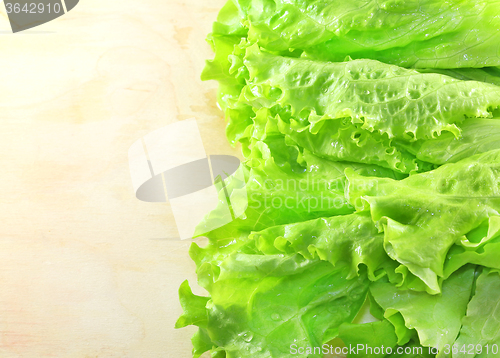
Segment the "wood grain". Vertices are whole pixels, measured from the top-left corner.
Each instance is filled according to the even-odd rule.
[[[170,0],[82,0],[70,13],[45,25],[17,34],[10,34],[5,14],[0,19],[0,37],[3,44],[0,59],[0,163],[3,170],[0,179],[0,357],[53,357],[76,358],[95,357],[146,358],[165,357],[186,358],[191,356],[190,337],[195,329],[173,330],[174,323],[181,311],[176,290],[185,279],[195,282],[194,265],[188,257],[188,242],[175,239],[177,234],[169,204],[140,203],[134,196],[128,166],[128,149],[132,143],[151,131],[179,120],[194,117],[198,119],[205,148],[209,154],[236,154],[224,138],[224,121],[215,104],[215,83],[203,83],[198,79],[205,59],[213,56],[204,39],[224,1]]]

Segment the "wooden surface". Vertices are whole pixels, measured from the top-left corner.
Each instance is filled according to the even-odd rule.
[[[188,257],[189,242],[175,239],[177,234],[168,204],[141,203],[134,196],[128,166],[128,149],[133,142],[150,132],[173,122],[193,117],[198,119],[205,148],[209,154],[235,154],[225,141],[222,115],[215,105],[215,83],[203,83],[198,79],[205,59],[213,57],[205,38],[224,0],[81,0],[76,8],[61,18],[23,33],[12,35],[5,14],[0,19],[0,101],[1,115],[0,146],[0,216],[0,357],[123,358],[190,357],[192,328],[173,330],[174,323],[181,311],[177,296],[178,285],[186,279],[195,282],[194,265]]]

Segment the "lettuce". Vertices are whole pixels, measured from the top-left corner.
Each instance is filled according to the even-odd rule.
[[[255,107],[268,105],[269,101],[290,107],[292,115],[313,124],[325,117],[332,119],[350,117],[353,123],[360,123],[362,129],[386,135],[390,138],[413,139],[427,139],[435,137],[445,130],[459,135],[458,124],[466,117],[490,117],[488,109],[500,105],[500,92],[499,87],[482,82],[457,80],[443,75],[429,73],[425,74],[372,60],[356,60],[344,62],[324,62],[276,56],[260,51],[256,45],[247,48],[245,63],[250,75],[249,90],[250,103]]]
[[[198,326],[198,331],[192,338],[194,358],[209,351],[212,357],[242,358],[319,357],[345,347],[349,357],[496,357],[500,343],[497,308],[500,295],[500,91],[500,9],[494,1],[388,1],[230,0],[221,10],[208,40],[216,54],[202,72],[202,79],[219,81],[218,103],[227,120],[226,136],[232,145],[240,145],[245,159],[237,171],[222,183],[219,206],[205,216],[196,231],[209,239],[205,247],[192,243],[189,253],[197,268],[198,285],[206,290],[206,296],[195,296],[186,280],[178,291],[183,312],[175,327]],[[228,214],[227,197],[232,208]]]
[[[443,347],[447,344],[452,345],[458,336],[461,326],[461,321],[465,314],[471,293],[475,270],[474,266],[466,266],[452,275],[444,282],[441,295],[429,295],[423,292],[417,292],[410,290],[403,291],[388,282],[379,281],[372,284],[370,288],[374,298],[385,311],[385,316],[390,316],[397,312],[401,313],[408,328],[417,330],[421,344],[428,347],[440,347],[441,351],[437,356],[441,357],[445,356]]]
[[[306,259],[299,254],[289,255],[263,255],[250,242],[250,247],[244,246],[230,255],[220,267],[220,273],[214,280],[207,278],[210,282],[207,287],[211,294],[210,298],[194,296],[185,282],[180,292],[181,302],[186,309],[177,323],[178,328],[192,323],[200,328],[196,337],[195,356],[209,349],[216,350],[223,349],[227,357],[254,357],[287,356],[294,345],[298,348],[317,347],[338,336],[338,328],[342,323],[352,321],[365,300],[369,281],[363,274],[351,279],[347,278],[349,271],[346,265],[340,264],[335,266],[328,262],[316,259]],[[207,264],[199,270],[199,274],[213,277],[206,268]],[[202,335],[210,339],[199,342],[198,338]],[[321,357],[316,354],[310,357]]]
[[[462,131],[462,136],[458,138],[446,133],[436,139],[414,144],[416,150],[415,155],[419,160],[435,164],[453,163],[479,153],[484,153],[491,150],[500,149],[500,121],[497,119],[476,119],[472,120],[467,120],[461,125]]]
[[[452,245],[460,240],[464,240],[464,236],[492,217],[498,216],[500,211],[500,149],[471,157],[455,163],[446,164],[433,171],[412,176],[400,181],[384,178],[368,178],[346,170],[349,183],[347,195],[359,211],[369,210],[373,220],[385,234],[384,241],[385,249],[391,257],[404,265],[427,285],[429,293],[439,293],[438,276],[444,276],[443,268],[447,253]]]
[[[500,330],[498,306],[498,299],[500,292],[500,277],[498,272],[485,270],[477,279],[476,288],[476,293],[470,302],[467,308],[467,314],[464,318],[460,336],[456,343],[457,353],[453,357],[461,358],[470,356],[471,347],[473,347],[472,352],[476,353],[478,357],[494,357],[498,356],[498,345],[500,342]],[[460,349],[466,346],[465,353]]]
[[[238,5],[241,11],[248,20],[249,38],[270,51],[286,51],[290,49],[303,49],[311,58],[340,62],[347,56],[354,58],[370,58],[404,67],[437,68],[452,68],[497,66],[500,64],[498,56],[500,37],[497,30],[500,26],[498,3],[494,1],[456,1],[438,2],[429,0],[421,1],[375,1],[358,0],[346,2],[337,2],[305,0],[259,0],[255,1],[237,0]]]

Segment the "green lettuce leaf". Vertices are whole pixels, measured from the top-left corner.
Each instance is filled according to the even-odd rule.
[[[500,313],[498,308],[499,304],[500,290],[500,275],[496,272],[483,271],[483,273],[478,277],[476,285],[476,291],[474,296],[467,307],[467,314],[463,320],[460,335],[455,344],[457,352],[452,355],[455,358],[476,357],[489,358],[498,357],[500,345]],[[469,354],[471,352],[478,354]]]
[[[500,252],[500,216],[493,216],[484,222],[477,228],[468,233],[460,242],[452,246],[448,254],[444,269],[444,277],[446,278],[459,268],[468,263],[470,263],[494,269],[500,269],[500,263],[498,259]]]
[[[429,68],[425,69],[418,69],[419,72],[424,73],[429,73],[429,72],[442,74],[462,80],[469,80],[480,81],[493,84],[500,86],[500,67],[485,67],[483,68],[467,68],[445,69],[433,69]]]
[[[206,305],[207,329],[211,342],[225,351],[227,358],[264,357],[288,357],[292,349],[318,347],[337,336],[339,327],[342,323],[352,321],[365,299],[369,281],[363,275],[349,281],[346,277],[348,273],[347,267],[340,265],[334,268],[330,263],[317,260],[310,261],[296,256],[296,266],[290,264],[290,258],[235,253],[223,267],[223,273],[210,287],[211,298]],[[321,357],[322,354],[296,355],[302,357]],[[251,273],[260,273],[255,276]]]
[[[385,309],[385,317],[389,317],[398,311],[403,316],[406,326],[417,331],[421,345],[428,347],[437,347],[441,350],[437,357],[446,357],[443,348],[445,344],[452,345],[459,333],[461,326],[461,320],[465,316],[466,308],[470,298],[474,276],[475,267],[470,265],[463,268],[451,275],[449,279],[443,282],[442,293],[438,295],[431,295],[425,292],[417,292],[409,290],[400,290],[389,282],[379,281],[372,284],[370,288],[371,293],[378,304]]]
[[[208,319],[206,308],[209,298],[195,295],[193,294],[189,285],[188,281],[184,281],[179,288],[179,296],[181,305],[184,313],[178,318],[174,328],[181,328],[190,325],[194,325],[199,327],[198,330],[192,338],[193,348],[193,357],[196,358],[200,357],[203,353],[216,347],[209,337],[207,329]]]
[[[390,138],[399,138],[408,140],[433,138],[445,131],[451,132],[459,137],[460,131],[456,123],[460,123],[467,117],[491,117],[490,109],[500,106],[500,87],[482,82],[468,81],[461,81],[439,74],[425,74],[371,60],[358,60],[336,63],[316,61],[278,56],[261,51],[254,45],[247,48],[244,62],[250,73],[249,89],[243,92],[253,107],[266,106],[276,102],[283,106],[290,106],[292,116],[314,123],[326,117],[331,119],[351,117],[353,122],[362,124],[361,128],[387,135]]]
[[[496,66],[500,65],[499,50],[500,34],[496,31],[500,26],[500,11],[495,1],[457,1],[437,2],[428,0],[422,1],[374,1],[358,0],[347,2],[337,2],[306,0],[263,0],[255,1],[237,0],[245,16],[248,20],[249,36],[252,42],[257,42],[263,47],[272,51],[286,51],[290,49],[302,49],[312,58],[331,61],[341,61],[347,56],[354,58],[369,58],[406,67],[433,68],[452,68]]]
[[[375,273],[385,261],[390,260],[383,249],[383,235],[379,234],[369,215],[363,213],[323,218],[291,224],[272,227],[251,235],[250,239],[254,240],[258,249],[265,254],[288,254],[299,253],[305,258],[309,259],[318,258],[329,262],[334,265],[340,262],[348,263],[351,268],[349,278],[358,276],[359,270],[359,265],[363,264],[367,266],[370,278],[376,280]]]
[[[354,173],[347,168],[346,173],[349,182],[348,195],[352,204],[360,211],[369,210],[373,219],[384,233],[384,245],[389,256],[404,265],[427,285],[430,293],[440,293],[438,278],[444,276],[444,262],[448,251],[453,244],[459,242],[468,233],[479,226],[491,216],[498,216],[500,208],[500,149],[468,158],[456,163],[445,165],[433,171],[414,175],[400,181],[384,178],[366,178]]]
[[[397,344],[397,339],[393,325],[386,320],[379,321],[361,324],[342,324],[340,327],[340,331],[339,336],[347,347],[351,347],[361,345],[365,345],[365,348],[356,353],[348,354],[348,357],[360,357],[367,358],[384,357],[386,354],[378,354],[372,350],[376,347],[380,348],[384,347],[384,352],[386,352],[388,348],[394,349]]]
[[[496,119],[468,119],[461,125],[462,133],[461,137],[457,138],[450,133],[443,133],[439,138],[424,141],[421,143],[415,143],[413,149],[417,158],[423,161],[436,164],[454,163],[460,160],[467,158],[476,154],[483,153],[500,148],[500,120]]]
[[[296,143],[300,146],[309,150],[316,155],[335,161],[347,161],[378,165],[402,173],[411,173],[428,169],[429,165],[417,160],[415,155],[393,144],[391,139],[385,136],[362,129],[360,124],[354,124],[346,118],[338,119],[327,119],[314,124],[314,130],[311,125],[301,128],[293,128],[282,124],[283,132]]]

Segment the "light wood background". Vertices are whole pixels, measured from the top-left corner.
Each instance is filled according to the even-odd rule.
[[[81,0],[77,7],[66,15],[42,26],[17,34],[12,34],[4,11],[0,19],[0,218],[0,357],[123,358],[190,357],[192,327],[174,331],[173,326],[181,311],[177,296],[178,287],[186,278],[195,283],[194,266],[188,256],[189,241],[179,241],[169,205],[139,202],[134,196],[128,166],[128,150],[131,144],[149,132],[173,122],[193,117],[198,118],[206,151],[210,154],[236,154],[225,141],[222,115],[215,105],[216,83],[203,83],[198,79],[205,59],[213,57],[205,38],[224,0]]]

